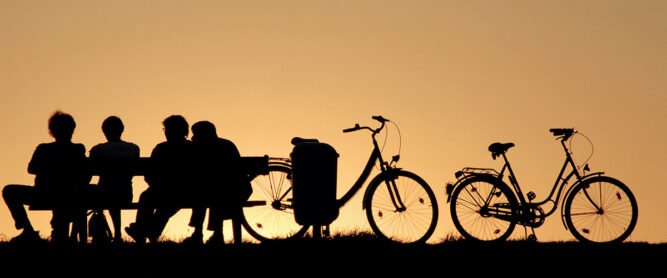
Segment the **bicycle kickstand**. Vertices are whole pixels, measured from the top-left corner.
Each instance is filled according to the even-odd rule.
[[[529,241],[533,242],[537,241],[537,238],[533,227],[530,227],[531,231],[531,233],[529,236],[527,231],[528,227],[526,226],[524,226],[525,233],[526,235],[526,239]]]

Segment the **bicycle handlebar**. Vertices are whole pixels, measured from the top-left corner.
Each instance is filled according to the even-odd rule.
[[[377,129],[373,129],[369,127],[365,126],[361,127],[358,123],[352,128],[344,129],[343,132],[346,133],[356,131],[362,129],[367,129],[373,132],[374,135],[380,131],[389,120],[384,118],[381,116],[372,116],[372,119],[379,121],[382,125],[381,127]]]
[[[354,125],[356,126],[355,127],[346,129],[343,130],[344,133],[352,132],[357,130],[361,129],[361,128],[358,123]]]

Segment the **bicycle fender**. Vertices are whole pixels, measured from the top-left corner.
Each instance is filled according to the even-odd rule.
[[[392,168],[385,172],[379,174],[373,178],[366,188],[363,199],[362,205],[362,209],[366,209],[365,205],[368,198],[370,198],[370,190],[376,186],[376,184],[377,184],[385,180],[390,179],[397,177],[399,172],[406,172],[399,168]]]
[[[494,178],[497,179],[497,176],[495,176],[491,174],[472,173],[470,174],[461,176],[454,184],[449,183],[446,185],[446,189],[445,191],[447,195],[447,203],[450,203],[451,199],[451,193],[462,183],[471,178],[483,176],[486,176],[490,178]]]
[[[284,166],[290,168],[292,167],[291,163],[285,162],[275,162],[271,161],[273,162],[269,162],[268,166],[270,167],[271,166]]]
[[[566,230],[568,230],[567,225],[565,221],[564,211],[565,203],[570,194],[573,189],[574,188],[580,184],[586,182],[592,178],[599,177],[607,177],[602,175],[606,172],[596,172],[584,176],[579,180],[578,180],[573,184],[571,185],[563,196],[563,200],[562,198],[560,209],[561,207],[561,220]]]

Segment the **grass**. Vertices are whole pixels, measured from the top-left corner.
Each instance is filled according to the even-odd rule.
[[[309,273],[310,269],[316,269],[318,274],[377,274],[381,272],[389,274],[410,270],[412,276],[431,275],[434,271],[442,273],[461,268],[468,268],[477,272],[550,271],[567,271],[576,267],[586,267],[579,270],[585,272],[592,266],[601,267],[607,271],[615,269],[640,268],[646,269],[662,267],[664,257],[667,253],[667,244],[652,244],[640,242],[630,242],[607,245],[590,245],[573,241],[557,242],[510,241],[491,244],[465,241],[454,233],[433,244],[409,245],[393,243],[379,239],[371,232],[360,230],[337,232],[328,237],[320,239],[306,238],[283,240],[261,244],[246,242],[239,246],[229,244],[222,246],[187,246],[178,241],[166,241],[140,246],[130,242],[100,246],[88,245],[55,245],[45,240],[29,246],[0,241],[0,267],[4,269],[19,268],[35,272],[62,273],[72,276],[93,277],[90,272],[104,270],[103,277],[120,276],[134,277],[146,275],[153,277],[195,276],[217,272],[223,277],[238,267],[248,274],[264,274],[282,277],[300,273]]]

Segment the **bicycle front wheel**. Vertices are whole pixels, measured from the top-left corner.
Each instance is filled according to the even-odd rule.
[[[463,182],[453,191],[451,199],[451,216],[454,224],[458,231],[467,239],[482,241],[504,241],[510,236],[514,229],[516,224],[515,217],[517,210],[517,201],[509,187],[503,183],[492,177],[478,176],[480,177],[473,177]]]
[[[415,174],[403,171],[391,174],[369,185],[368,195],[365,199],[364,206],[370,226],[379,237],[402,243],[423,243],[431,236],[436,226],[438,217],[438,208],[434,193],[425,181]],[[399,198],[403,202],[404,208],[397,207],[396,203]],[[394,190],[392,184],[396,184]]]
[[[248,205],[243,208],[244,220],[243,224],[247,232],[260,241],[265,241],[303,236],[309,227],[300,225],[295,221],[292,204],[292,181],[290,176],[291,170],[288,166],[280,165],[269,165],[269,174],[256,176],[251,182],[253,192],[248,201]]]
[[[608,177],[594,177],[583,182],[575,187],[568,196],[564,208],[564,215],[566,223],[570,231],[579,241],[600,243],[621,242],[629,236],[635,227],[638,217],[638,206],[635,197],[626,185],[615,179]]]

